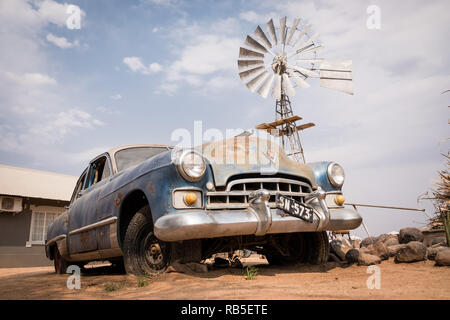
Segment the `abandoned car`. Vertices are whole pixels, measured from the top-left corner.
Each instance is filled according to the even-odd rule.
[[[56,273],[65,273],[68,265],[83,265],[92,261],[105,260],[124,265],[126,273],[143,274],[163,272],[174,260],[180,263],[199,262],[217,253],[246,249],[265,255],[270,264],[298,262],[320,264],[328,261],[329,245],[327,231],[356,229],[363,221],[357,212],[345,207],[341,189],[344,182],[344,173],[342,167],[333,162],[299,163],[288,158],[278,145],[258,137],[236,137],[219,142],[213,142],[191,149],[182,149],[164,145],[134,145],[115,148],[93,159],[81,175],[76,185],[68,209],[48,227],[45,250],[47,257],[53,260]]]

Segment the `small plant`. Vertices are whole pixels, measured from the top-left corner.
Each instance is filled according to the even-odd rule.
[[[107,292],[111,292],[116,291],[120,289],[125,286],[125,281],[122,282],[118,284],[116,283],[106,283],[104,287],[104,290]]]
[[[140,287],[144,287],[149,285],[148,279],[145,277],[139,277],[137,281],[137,286]]]
[[[258,274],[258,269],[256,267],[252,266],[247,266],[246,269],[246,280],[255,280]]]

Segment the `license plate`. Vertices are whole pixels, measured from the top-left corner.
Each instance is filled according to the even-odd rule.
[[[313,209],[306,205],[296,200],[289,197],[284,196],[280,194],[276,194],[276,207],[282,210],[288,214],[292,216],[297,217],[308,222],[313,223]]]

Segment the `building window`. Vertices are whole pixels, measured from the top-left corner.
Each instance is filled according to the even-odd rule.
[[[36,209],[32,210],[32,214],[29,240],[25,246],[30,246],[34,244],[45,244],[46,234],[47,236],[47,230],[51,223],[58,217],[60,213],[55,210],[48,210]]]

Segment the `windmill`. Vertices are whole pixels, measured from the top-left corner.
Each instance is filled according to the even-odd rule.
[[[295,87],[303,89],[311,86],[306,80],[310,78],[319,78],[321,87],[338,90],[353,95],[352,74],[352,60],[327,61],[317,57],[317,52],[324,48],[317,40],[319,34],[310,35],[311,24],[301,25],[301,19],[295,19],[289,27],[287,23],[287,17],[282,17],[279,22],[278,35],[272,18],[267,22],[266,27],[270,40],[260,26],[258,25],[252,36],[248,35],[245,40],[245,46],[240,47],[238,63],[239,76],[251,92],[256,92],[265,99],[270,95],[276,100],[275,122],[259,124],[256,129],[263,129],[273,134],[275,128],[281,138],[282,145],[287,155],[296,160],[305,162],[304,152],[300,141],[299,132],[313,126],[313,122],[297,126],[296,121],[303,119],[293,113],[289,97],[295,96]]]

